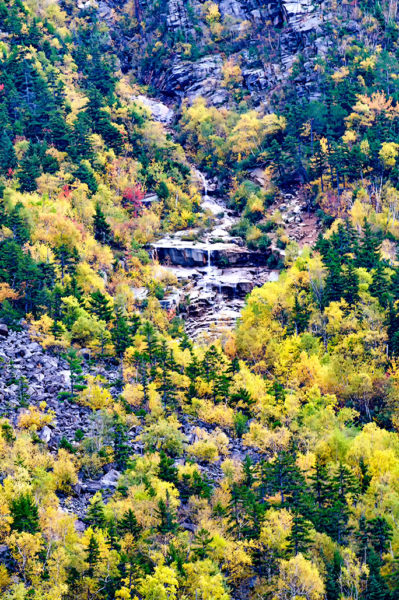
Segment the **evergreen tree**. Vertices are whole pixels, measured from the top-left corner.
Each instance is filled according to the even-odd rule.
[[[368,521],[368,529],[370,536],[370,541],[375,551],[379,556],[382,560],[382,555],[388,551],[390,542],[392,538],[392,528],[383,516],[379,516]]]
[[[329,303],[333,301],[339,301],[343,297],[345,288],[345,280],[342,273],[341,266],[341,258],[336,250],[331,249],[328,254],[325,260],[328,271],[325,283],[325,287],[323,295],[323,300],[324,306],[328,306]]]
[[[161,499],[158,503],[157,515],[160,520],[160,524],[158,526],[158,531],[164,534],[168,533],[175,532],[177,528],[177,524],[175,515],[170,504],[169,492],[167,490],[166,496],[166,500]]]
[[[95,214],[93,218],[93,222],[94,236],[96,240],[102,244],[109,244],[112,238],[112,234],[111,229],[108,223],[105,218],[104,214],[101,209],[100,205],[97,202],[95,210]]]
[[[197,559],[201,560],[205,560],[208,556],[210,551],[210,546],[213,540],[213,538],[208,530],[202,528],[196,531],[194,536],[192,549],[193,553]]]
[[[67,353],[63,357],[66,361],[68,365],[70,372],[70,393],[72,398],[74,397],[76,392],[84,389],[84,380],[82,364],[82,360],[77,353],[76,349],[70,348]]]
[[[36,179],[41,175],[40,161],[34,149],[32,144],[30,144],[28,149],[20,163],[20,168],[18,173],[18,177],[20,185],[20,190],[23,192],[34,192],[37,188],[37,184]]]
[[[305,553],[311,542],[310,532],[311,524],[301,513],[299,510],[295,510],[293,515],[292,526],[290,534],[288,538],[288,548],[296,555],[300,552]]]
[[[100,559],[100,555],[99,544],[94,534],[92,532],[86,552],[87,554],[86,560],[89,566],[87,570],[87,575],[92,578],[94,574],[94,568],[98,563]]]
[[[117,308],[115,314],[114,326],[111,332],[111,335],[117,357],[121,358],[126,350],[131,344],[132,341],[130,328],[126,316],[121,308]]]
[[[372,283],[370,287],[370,291],[372,295],[378,298],[380,305],[386,308],[389,303],[390,299],[390,283],[383,264],[379,261],[374,270],[373,274]]]
[[[354,262],[351,260],[347,262],[347,266],[346,271],[344,275],[344,289],[343,296],[347,303],[351,306],[356,306],[359,300],[359,278],[355,268]]]
[[[26,493],[27,494],[22,494],[10,502],[10,512],[12,519],[12,523],[11,525],[12,529],[18,532],[27,532],[33,534],[39,530],[39,521],[38,508],[34,500],[30,494]]]
[[[174,461],[171,457],[170,459],[162,449],[160,453],[159,474],[159,478],[163,480],[177,485],[178,481],[178,470],[174,465]]]
[[[96,316],[100,320],[104,321],[108,323],[112,320],[113,312],[110,301],[107,298],[100,290],[90,293],[89,306],[90,312]]]
[[[89,525],[100,528],[104,528],[106,523],[105,514],[104,512],[105,506],[100,492],[92,500],[87,510],[86,515],[86,520]]]
[[[359,267],[363,267],[367,269],[375,269],[380,261],[380,248],[381,244],[376,234],[372,233],[371,226],[365,218],[363,229],[363,233],[357,257],[357,264]]]
[[[326,570],[326,578],[325,582],[326,596],[327,600],[338,600],[341,596],[340,576],[343,563],[343,560],[338,550],[334,550],[334,555],[332,561],[325,562]]]
[[[17,203],[14,208],[10,211],[6,222],[8,227],[10,228],[13,234],[15,240],[18,244],[22,245],[29,241],[30,237],[30,233],[26,218],[23,215],[23,207],[21,203]]]
[[[310,314],[308,310],[305,305],[301,305],[299,301],[298,294],[295,295],[294,305],[291,316],[292,329],[294,330],[297,335],[304,332],[307,328],[310,318]]]
[[[141,527],[138,522],[136,517],[132,509],[128,509],[128,510],[118,522],[117,527],[118,530],[121,535],[124,535],[128,533],[132,535],[134,539],[137,539],[141,531]]]
[[[158,353],[161,371],[161,378],[159,388],[164,406],[170,409],[176,406],[176,390],[171,378],[171,372],[176,369],[176,364],[174,360],[173,353],[167,349],[166,341],[162,341],[161,345],[158,351]]]
[[[18,162],[14,147],[7,132],[3,130],[0,136],[0,174],[4,176],[11,175],[13,171],[17,166]]]
[[[117,466],[122,471],[126,469],[127,464],[130,454],[130,447],[128,443],[129,439],[127,433],[127,426],[123,424],[119,416],[114,414],[113,421],[113,433],[112,431],[113,443],[114,455]]]
[[[61,280],[63,284],[65,273],[67,272],[71,274],[71,275],[75,274],[76,266],[79,261],[79,256],[76,248],[71,249],[67,245],[63,243],[53,249],[56,260],[60,266],[61,272]]]

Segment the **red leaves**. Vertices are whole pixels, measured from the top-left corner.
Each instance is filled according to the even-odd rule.
[[[122,203],[124,207],[128,210],[133,212],[133,216],[136,217],[138,213],[142,206],[142,201],[144,197],[144,190],[138,182],[137,184],[128,187],[124,190],[122,199]]]

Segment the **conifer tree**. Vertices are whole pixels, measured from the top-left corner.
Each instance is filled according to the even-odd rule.
[[[86,555],[86,560],[89,566],[87,570],[87,575],[92,578],[94,574],[94,568],[98,563],[100,559],[100,555],[99,544],[97,539],[92,532],[86,552],[87,556]]]
[[[385,268],[382,262],[378,262],[374,270],[373,274],[372,283],[370,287],[370,291],[372,295],[376,297],[384,308],[389,304],[390,298],[390,283],[387,276]]]
[[[351,260],[347,262],[347,266],[346,271],[344,275],[344,289],[343,296],[347,303],[351,306],[355,306],[359,300],[359,278],[355,268],[354,262]]]
[[[115,316],[114,325],[111,332],[111,335],[115,350],[116,355],[121,358],[126,350],[131,344],[132,341],[130,328],[126,317],[124,313],[122,308],[118,307],[115,312]]]
[[[178,471],[174,464],[174,460],[168,456],[162,449],[160,453],[159,473],[159,477],[163,480],[177,485],[178,481]]]
[[[95,315],[99,319],[108,323],[112,320],[113,311],[110,302],[107,298],[101,291],[97,290],[97,291],[91,293],[90,295],[89,302],[90,312]]]
[[[363,227],[363,236],[361,240],[359,250],[357,256],[357,265],[368,269],[372,269],[376,267],[380,261],[380,249],[381,243],[377,236],[373,233],[369,222],[365,219]]]
[[[128,443],[129,439],[127,432],[127,427],[122,422],[118,415],[114,415],[113,420],[113,425],[112,432],[114,455],[117,466],[122,471],[126,468],[127,464],[130,454],[130,448]]]
[[[86,521],[92,526],[100,528],[104,528],[106,523],[104,510],[105,506],[100,492],[94,496],[91,501],[86,513]]]
[[[297,335],[304,332],[307,327],[309,322],[310,316],[309,312],[305,305],[301,305],[299,301],[298,294],[295,295],[294,305],[291,316],[292,326],[293,329]]]
[[[10,513],[12,518],[12,522],[11,526],[13,530],[20,532],[27,532],[33,534],[39,530],[39,517],[37,504],[29,493],[20,495],[11,501],[10,506]]]
[[[168,490],[166,496],[166,500],[161,499],[158,503],[157,515],[160,520],[160,524],[158,526],[158,531],[164,534],[176,531],[177,527],[176,517],[172,508],[170,504],[170,498]]]
[[[112,236],[111,228],[105,218],[105,216],[101,209],[100,205],[97,202],[95,209],[95,214],[93,218],[93,222],[94,236],[96,240],[102,244],[109,244],[111,240]]]
[[[7,132],[3,130],[0,136],[0,173],[4,176],[11,175],[13,171],[17,166],[18,162],[14,147]]]
[[[128,509],[128,510],[118,522],[117,528],[121,535],[124,535],[128,533],[132,535],[134,539],[137,539],[141,531],[141,527],[138,522],[136,517],[132,509]]]
[[[63,243],[58,246],[54,248],[54,254],[59,265],[61,270],[61,281],[63,284],[64,276],[66,272],[70,273],[71,275],[75,274],[77,264],[79,260],[79,256],[76,248],[71,249],[65,244]]]
[[[210,550],[210,546],[213,540],[213,538],[208,530],[202,528],[197,530],[194,536],[192,549],[194,554],[199,560],[203,560],[207,558],[209,554]]]
[[[84,380],[82,364],[82,360],[77,353],[76,349],[70,348],[67,353],[63,356],[67,363],[70,371],[70,394],[73,399],[76,392],[84,389]]]

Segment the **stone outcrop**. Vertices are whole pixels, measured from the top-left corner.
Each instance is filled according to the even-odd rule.
[[[250,94],[255,104],[268,104],[270,96],[291,74],[292,67],[299,55],[305,60],[300,73],[294,81],[298,94],[316,98],[318,93],[314,65],[315,57],[326,54],[329,39],[327,3],[322,0],[269,0],[265,3],[258,0],[216,0],[220,14],[220,21],[230,34],[222,38],[221,44],[209,45],[207,39],[209,35],[203,0],[191,0],[190,5],[184,0],[164,0],[157,9],[140,0],[142,17],[146,23],[146,31],[137,31],[136,37],[130,35],[124,39],[125,34],[119,23],[125,19],[124,6],[127,0],[103,0],[97,3],[99,18],[106,22],[109,27],[120,57],[122,69],[126,71],[133,68],[138,79],[156,89],[167,98],[177,102],[185,98],[191,102],[199,96],[207,98],[210,103],[217,106],[226,105],[233,101],[223,84],[222,66],[227,57],[242,65],[243,86]],[[155,62],[150,69],[141,69],[145,49],[160,40],[164,48],[160,62]],[[184,52],[184,44],[196,50],[189,55]],[[264,43],[266,52],[258,52],[259,40]],[[163,38],[159,38],[159,23],[164,25]],[[82,7],[94,0],[79,0]]]
[[[193,267],[205,267],[209,264],[218,267],[237,267],[262,266],[266,265],[271,252],[259,252],[251,251],[246,248],[226,243],[218,243],[210,245],[204,243],[182,242],[171,238],[162,240],[152,245],[153,253],[153,257],[159,260],[160,264],[168,264],[177,265],[190,268]]]

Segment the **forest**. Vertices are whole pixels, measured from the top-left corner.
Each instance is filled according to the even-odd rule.
[[[221,1],[155,1],[0,0],[0,597],[11,600],[399,600],[399,18],[396,1],[300,0],[301,17],[291,16],[289,2]],[[190,336],[186,330],[191,300],[182,297],[172,309],[164,301],[183,285],[174,271],[158,261],[151,250],[155,241],[192,232],[194,242],[208,231],[215,217],[205,210],[197,169],[211,182],[236,220],[230,235],[278,276],[248,292],[238,321],[220,335]],[[314,236],[295,242],[284,215],[285,194],[301,199],[302,217],[314,223]],[[161,99],[174,113],[168,123],[159,120],[142,98]],[[204,66],[195,94],[190,86],[209,56],[218,64],[213,80]],[[269,75],[262,86],[253,82],[260,63]],[[184,67],[188,83],[175,79]],[[58,370],[66,384],[55,388]]]

